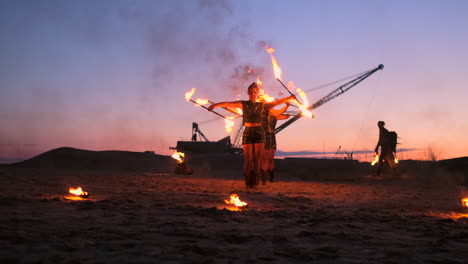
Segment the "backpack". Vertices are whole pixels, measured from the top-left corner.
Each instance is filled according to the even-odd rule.
[[[396,147],[398,143],[397,142],[398,136],[396,132],[394,131],[392,131],[388,133],[388,142],[390,147],[392,151],[392,152],[396,152]]]

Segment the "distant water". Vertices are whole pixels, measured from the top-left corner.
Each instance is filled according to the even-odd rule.
[[[0,157],[0,164],[10,164],[19,162],[24,160],[25,159],[15,158],[4,158]]]

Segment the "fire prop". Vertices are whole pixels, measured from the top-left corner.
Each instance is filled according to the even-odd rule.
[[[83,191],[81,187],[77,187],[79,188],[74,189],[76,188],[69,188],[69,193],[77,196],[81,198],[88,198],[89,194],[88,192]]]
[[[290,95],[294,95],[293,94],[289,88],[281,81],[281,77],[282,71],[278,64],[278,62],[274,55],[273,55],[275,51],[274,49],[268,46],[264,47],[269,54],[270,54],[273,67],[274,73],[276,79],[287,91]],[[313,114],[309,111],[308,107],[309,107],[305,93],[302,90],[298,89],[299,94],[302,99],[305,103],[301,103],[297,100],[295,100],[297,103],[302,112],[302,115],[306,116],[310,118],[313,118]]]
[[[243,113],[242,109],[238,108],[234,108],[222,107],[226,110],[232,113],[237,115],[238,116],[227,117],[230,119],[234,119],[239,117],[243,115]],[[215,103],[209,100],[208,101],[209,103],[213,104]]]
[[[228,133],[232,131],[234,126],[234,122],[232,120],[241,116],[242,114],[242,110],[240,109],[234,108],[236,109],[224,108],[227,110],[231,112],[236,114],[236,116],[227,117],[218,113],[214,111],[210,111],[212,112],[225,119],[225,129]],[[210,110],[208,108],[204,106],[205,104],[212,103],[214,103],[206,99],[202,99],[198,98],[195,101],[191,99],[191,98],[194,93],[196,88],[192,88],[189,92],[185,93],[185,99],[188,101],[192,102],[198,106],[200,106],[206,109],[206,110]]]
[[[193,94],[194,93],[196,88],[192,88],[190,92],[185,93],[185,98],[186,100],[191,102],[199,106],[200,106],[209,111],[209,109],[203,105],[208,103],[208,101],[209,100],[197,98],[195,102],[192,98],[191,100],[191,98]],[[217,115],[221,117],[226,119],[226,117],[214,111],[210,111]]]
[[[273,67],[274,73],[276,79],[287,91],[290,95],[294,95],[292,93],[285,84],[281,81],[281,77],[282,71],[278,64],[278,62],[274,55],[273,55],[275,51],[274,49],[268,46],[265,47],[265,48],[268,53],[270,54]]]
[[[228,200],[224,200],[226,204],[230,205],[234,205],[236,207],[225,208],[231,211],[238,211],[242,210],[247,209],[248,205],[246,202],[241,201],[238,195],[236,194],[231,194],[229,202]]]

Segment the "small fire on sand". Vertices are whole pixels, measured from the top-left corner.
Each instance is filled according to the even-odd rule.
[[[75,195],[73,196],[66,197],[68,198],[78,200],[80,200],[80,198],[87,198],[89,197],[89,193],[85,191],[83,191],[81,187],[76,187],[78,188],[69,188],[69,193]]]
[[[464,198],[460,201],[462,202],[462,206],[467,207],[468,207],[468,198]]]
[[[248,208],[248,204],[245,202],[241,201],[238,195],[236,194],[231,194],[229,202],[228,200],[224,200],[226,204],[230,205],[234,205],[236,207],[231,207],[225,208],[231,211],[240,211]]]

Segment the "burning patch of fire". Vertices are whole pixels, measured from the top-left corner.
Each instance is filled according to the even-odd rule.
[[[468,198],[463,198],[461,200],[463,208],[464,207],[468,207]]]
[[[174,151],[171,157],[177,161],[177,163],[183,163],[185,159],[185,153]]]
[[[231,211],[239,211],[244,210],[248,208],[248,203],[241,201],[238,195],[236,194],[231,194],[229,202],[228,200],[224,200],[226,204],[230,205],[234,205],[234,207],[231,207],[225,208]]]
[[[81,198],[87,198],[89,197],[89,193],[85,191],[83,191],[81,187],[77,187],[79,188],[69,188],[69,193]]]

